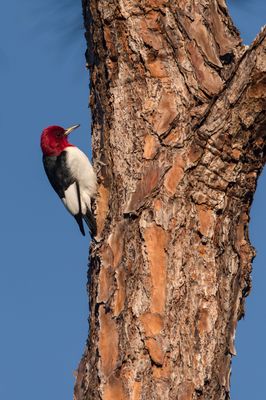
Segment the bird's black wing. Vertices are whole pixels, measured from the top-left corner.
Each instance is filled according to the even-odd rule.
[[[43,156],[43,162],[44,168],[50,183],[58,195],[61,199],[65,197],[64,194],[68,187],[74,183],[75,179],[71,173],[71,172],[67,166],[66,161],[66,152],[64,151],[58,156]]]
[[[63,199],[65,196],[65,192],[72,184],[76,183],[77,194],[79,205],[79,213],[74,216],[79,226],[81,232],[85,237],[85,234],[82,217],[81,206],[81,202],[79,186],[67,165],[66,161],[66,157],[67,153],[64,151],[58,156],[43,156],[43,162],[44,168],[50,183],[60,198]]]

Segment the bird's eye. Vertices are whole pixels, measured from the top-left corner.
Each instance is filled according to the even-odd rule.
[[[58,131],[56,134],[56,138],[57,136],[59,138],[61,135],[60,131],[59,133]]]

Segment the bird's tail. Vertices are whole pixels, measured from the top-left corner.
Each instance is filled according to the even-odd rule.
[[[80,214],[76,214],[78,215],[74,215],[74,217],[76,220],[79,226],[81,232],[83,236],[85,236],[85,232],[83,224],[82,215]]]
[[[96,221],[91,211],[89,210],[88,209],[86,215],[83,215],[83,217],[86,223],[90,230],[91,235],[92,237],[96,236],[97,232],[97,228]]]

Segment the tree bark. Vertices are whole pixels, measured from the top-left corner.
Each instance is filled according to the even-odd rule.
[[[75,400],[157,400],[228,399],[231,358],[235,353],[234,340],[237,321],[244,315],[244,300],[250,290],[251,263],[255,253],[248,239],[249,212],[257,180],[265,161],[265,97],[266,89],[265,64],[266,30],[262,31],[250,47],[242,46],[240,37],[230,18],[224,0],[144,0],[136,2],[132,0],[82,0],[88,45],[87,60],[91,75],[90,103],[93,122],[92,130],[94,163],[99,183],[95,212],[97,218],[98,234],[91,247],[88,291],[90,300],[90,331],[86,351],[80,363],[75,390]]]

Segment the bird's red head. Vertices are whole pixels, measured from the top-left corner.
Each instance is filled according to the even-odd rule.
[[[59,126],[50,126],[46,128],[42,131],[41,138],[41,147],[42,151],[45,156],[56,156],[60,155],[65,148],[73,145],[68,142],[68,134],[81,125],[74,125],[69,128],[65,129]]]

